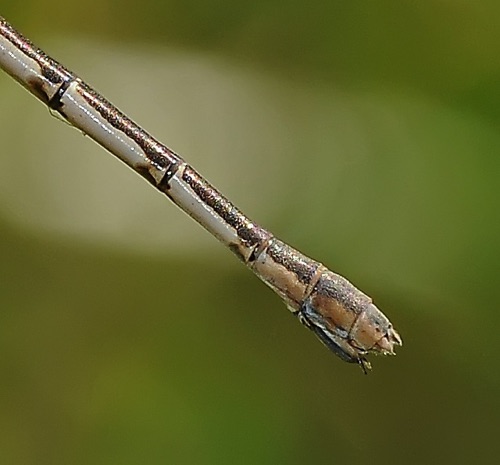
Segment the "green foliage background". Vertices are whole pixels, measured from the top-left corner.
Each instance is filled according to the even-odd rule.
[[[99,148],[57,120],[9,78],[0,75],[0,339],[0,455],[2,464],[174,464],[435,463],[493,463],[498,457],[499,410],[498,329],[500,320],[495,293],[499,286],[500,4],[494,1],[425,0],[417,1],[156,1],[8,1],[0,13],[38,45],[76,71],[188,160],[249,214],[285,240],[347,276],[372,296],[399,329],[406,343],[395,358],[376,358],[369,376],[335,358],[290,316],[279,300],[193,222]],[[187,63],[174,85],[178,62]],[[150,201],[155,211],[140,216]]]

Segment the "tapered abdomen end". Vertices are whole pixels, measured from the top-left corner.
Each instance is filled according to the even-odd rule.
[[[346,279],[332,272],[319,263],[305,256],[291,247],[275,238],[270,238],[256,249],[258,253],[252,252],[253,260],[248,263],[252,270],[283,299],[288,308],[331,350],[344,361],[359,364],[365,372],[369,369],[369,364],[365,357],[368,353],[385,354],[394,354],[394,347],[401,344],[401,339],[386,316],[373,304],[371,299],[359,290]]]
[[[344,278],[326,269],[309,296],[304,302],[298,313],[299,319],[319,337],[321,341],[337,355],[345,361],[359,364],[365,372],[370,369],[370,365],[365,356],[370,353],[382,355],[395,355],[395,346],[402,345],[402,339],[386,316],[373,304],[371,299],[359,290]]]

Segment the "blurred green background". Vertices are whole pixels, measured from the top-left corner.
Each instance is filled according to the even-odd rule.
[[[368,375],[334,357],[290,315],[280,300],[203,230],[140,179],[76,131],[58,121],[6,75],[0,74],[0,308],[0,464],[144,464],[468,463],[497,463],[500,431],[499,314],[495,293],[499,285],[500,3],[493,1],[426,0],[414,1],[164,1],[28,1],[5,2],[0,13],[39,46],[77,72],[133,118],[182,155],[247,213],[281,238],[348,277],[372,297],[400,331],[405,343],[395,358],[371,358],[375,369]]]

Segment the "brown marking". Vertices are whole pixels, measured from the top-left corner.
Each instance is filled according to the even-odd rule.
[[[317,270],[321,265],[317,262],[304,255],[295,249],[279,240],[274,238],[270,243],[266,251],[274,262],[293,274],[301,283],[308,285],[312,280]]]
[[[247,247],[255,245],[259,245],[266,241],[269,241],[272,235],[264,229],[254,223],[247,217],[190,166],[186,165],[183,172],[182,180],[188,184],[196,195],[220,217],[235,230]]]
[[[26,86],[30,92],[34,94],[35,96],[45,104],[48,105],[50,100],[43,83],[41,80],[35,77],[31,77],[26,79]]]
[[[141,148],[151,163],[159,169],[166,171],[173,164],[179,164],[182,162],[181,158],[170,149],[155,139],[148,133],[138,126],[103,97],[97,93],[81,80],[77,89],[82,98],[102,116],[111,126],[127,135],[131,139]]]
[[[350,310],[357,314],[361,313],[373,301],[369,297],[358,289],[349,281],[345,278],[327,269],[322,275],[314,291],[321,295],[321,294],[332,298],[336,300],[344,307],[348,310]]]

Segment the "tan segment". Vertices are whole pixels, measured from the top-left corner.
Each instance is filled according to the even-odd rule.
[[[311,305],[316,309],[316,312],[322,316],[326,324],[330,327],[332,331],[337,328],[347,331],[351,328],[355,321],[357,316],[353,310],[348,308],[341,302],[329,295],[313,292],[310,298]]]
[[[252,268],[256,275],[282,297],[289,309],[293,311],[298,311],[306,295],[307,285],[301,282],[293,271],[288,269],[283,265],[276,262],[264,251],[253,264]]]

